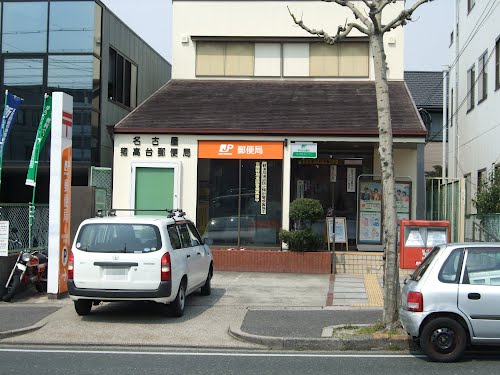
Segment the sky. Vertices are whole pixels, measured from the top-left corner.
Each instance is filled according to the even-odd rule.
[[[413,15],[413,20],[405,28],[405,70],[412,70],[441,71],[448,62],[448,49],[454,14],[454,0],[435,0],[421,6]],[[171,31],[172,7],[171,0],[101,0],[106,6],[139,35],[143,39],[171,63],[171,53]],[[407,7],[411,6],[417,0],[407,0]]]

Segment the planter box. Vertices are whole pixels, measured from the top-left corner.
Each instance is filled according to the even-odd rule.
[[[306,273],[327,274],[331,274],[331,253],[327,252],[299,252],[277,251],[253,250],[228,250],[212,249],[214,260],[214,270],[219,271],[263,272],[294,273]]]

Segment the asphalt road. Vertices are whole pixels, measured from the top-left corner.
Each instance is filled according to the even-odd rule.
[[[460,363],[442,364],[429,362],[424,356],[395,352],[373,353],[345,352],[313,353],[301,352],[241,351],[182,351],[155,349],[149,350],[118,348],[72,347],[74,348],[10,347],[0,346],[1,374],[54,374],[77,375],[118,374],[122,375],[161,374],[178,375],[215,374],[227,375],[266,374],[288,375],[321,374],[377,375],[398,374],[452,375],[459,374],[482,374],[489,375],[498,373],[500,362],[498,354],[472,354]]]

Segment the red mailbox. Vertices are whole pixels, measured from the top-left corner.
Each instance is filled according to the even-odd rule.
[[[445,243],[450,242],[450,225],[448,221],[403,220],[402,220],[400,222],[400,268],[405,269],[416,269],[434,246]]]

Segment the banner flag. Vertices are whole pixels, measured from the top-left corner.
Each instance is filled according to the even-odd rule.
[[[4,147],[6,143],[16,114],[23,100],[23,99],[12,94],[9,94],[6,89],[5,96],[5,101],[4,110],[1,123],[0,130],[0,185],[1,183],[1,176],[3,160],[3,155]]]
[[[36,187],[36,180],[37,176],[39,155],[50,132],[52,117],[52,99],[50,96],[46,95],[44,99],[44,105],[42,114],[36,136],[28,169],[27,178],[25,184],[31,186]]]

